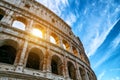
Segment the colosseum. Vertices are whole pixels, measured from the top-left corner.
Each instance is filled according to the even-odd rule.
[[[46,7],[34,0],[0,0],[0,80],[97,80],[96,76],[92,69],[91,69],[89,60],[85,53],[83,46],[79,38],[74,35],[72,31],[70,26],[68,25],[60,18]]]

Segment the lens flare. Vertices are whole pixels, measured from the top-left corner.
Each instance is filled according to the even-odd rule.
[[[42,38],[42,34],[41,30],[34,28],[33,30],[32,28],[32,33],[34,36]]]

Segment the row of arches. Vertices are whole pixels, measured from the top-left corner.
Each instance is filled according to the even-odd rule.
[[[79,53],[78,49],[74,46],[71,46],[69,42],[68,41],[63,39],[64,40],[60,41],[59,36],[56,34],[52,32],[50,32],[49,35],[50,36],[49,39],[50,42],[59,46],[61,46],[60,44],[62,44],[62,46],[64,49],[71,52],[71,50],[73,54],[74,52],[74,55],[78,55]],[[14,16],[12,20],[11,26],[18,29],[25,31],[28,25],[30,27],[30,23],[28,23],[28,21],[25,17],[21,16]],[[33,23],[31,28],[30,28],[31,34],[35,36],[40,38],[44,38],[44,36],[45,36],[47,32],[45,28],[44,29],[44,25],[43,27],[42,25],[37,23]],[[0,20],[2,20],[3,16],[4,18],[5,12],[3,9],[0,9]]]
[[[15,46],[19,46],[16,41],[10,40],[1,40],[0,43],[0,63],[14,64],[16,59],[17,53],[17,52],[19,49],[20,48]],[[30,50],[26,63],[26,67],[29,68],[35,69],[37,70],[41,70],[41,71],[43,70],[44,56],[41,50],[34,48]],[[55,55],[56,56],[52,56],[51,61],[51,72],[58,75],[63,75],[63,70],[62,61],[59,57]],[[28,22],[26,18],[19,16],[16,17],[15,16],[12,22],[12,27],[25,31],[28,25]],[[69,77],[73,79],[74,80],[76,80],[76,70],[74,64],[72,62],[68,61],[67,64],[67,66]],[[34,24],[33,27],[33,31],[35,28],[35,32],[40,32],[38,36],[38,37],[43,38],[46,29],[44,29],[41,25],[37,24]],[[50,33],[50,41],[51,43],[59,45],[60,41],[58,36],[54,33]],[[69,50],[71,47],[67,40],[62,40],[62,44],[63,48],[69,51]],[[5,13],[6,12],[2,9],[0,9],[0,22],[3,18],[4,20]],[[80,73],[82,80],[85,80],[84,74],[85,76],[85,71],[81,68],[79,68]],[[78,49],[77,51],[76,47],[72,46],[73,53],[76,55],[78,55]],[[34,31],[33,32],[34,34]]]
[[[17,53],[19,49],[19,46],[17,42],[13,40],[9,39],[4,39],[6,40],[0,40],[0,63],[3,63],[12,64],[14,65],[15,60],[17,56],[18,53]],[[42,71],[43,69],[43,65],[45,56],[44,55],[41,49],[36,48],[32,48],[28,53],[26,65],[26,68],[31,68],[36,70],[40,70]],[[53,55],[51,58],[51,63],[50,68],[51,66],[51,72],[54,74],[63,76],[63,69],[64,71],[63,63],[62,59],[58,56],[57,55]],[[74,64],[72,62],[68,61],[67,64],[67,66],[66,66],[68,70],[69,77],[74,80],[76,80],[76,70]],[[27,54],[26,52],[25,54]]]

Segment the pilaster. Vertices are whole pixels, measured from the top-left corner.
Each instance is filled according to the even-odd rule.
[[[19,57],[16,69],[16,72],[21,72],[23,69],[24,62],[27,49],[28,43],[26,40],[23,45],[23,47],[22,45],[20,49],[19,49],[17,54],[20,54],[16,57]]]
[[[8,25],[12,25],[13,18],[12,17],[12,16],[14,12],[12,11],[7,10],[7,15],[6,13],[1,21],[2,22],[8,24]]]

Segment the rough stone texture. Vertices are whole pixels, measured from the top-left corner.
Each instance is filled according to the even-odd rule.
[[[48,9],[39,3],[34,0],[1,0],[0,3],[0,49],[2,49],[1,47],[5,45],[8,45],[12,47],[16,50],[16,54],[14,62],[14,64],[9,64],[2,62],[0,62],[0,80],[97,80],[95,75],[91,68],[90,69],[90,64],[88,59],[84,51],[83,45],[82,44],[79,38],[75,36],[71,30],[71,29],[65,22],[52,12]],[[28,57],[30,53],[36,53],[36,55],[38,55],[40,59],[39,68],[38,70],[32,68],[26,67],[28,61]],[[31,33],[31,31],[34,27],[39,29],[43,32],[43,36],[42,38],[33,36]],[[16,20],[23,23],[25,25],[25,29],[23,30],[20,29],[16,27],[13,27],[13,24]],[[52,72],[52,59],[56,64],[57,62],[57,66],[55,66],[57,70],[57,72],[56,73]],[[51,43],[50,40],[50,36],[53,36],[56,41],[56,44]],[[64,49],[63,43],[66,47],[66,49]]]

